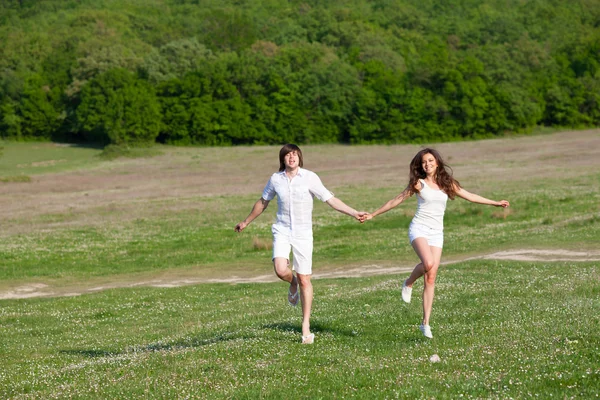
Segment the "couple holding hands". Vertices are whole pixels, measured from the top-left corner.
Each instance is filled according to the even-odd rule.
[[[310,330],[310,318],[313,295],[313,288],[311,283],[313,242],[312,221],[313,197],[325,202],[335,210],[353,217],[362,223],[394,208],[413,195],[417,196],[418,203],[416,212],[409,227],[408,235],[412,246],[421,262],[416,265],[408,279],[403,282],[401,297],[408,304],[411,299],[412,286],[419,277],[424,276],[423,307],[423,318],[419,329],[428,339],[433,337],[429,323],[434,295],[435,281],[440,263],[443,245],[443,221],[447,200],[458,196],[470,202],[507,208],[509,204],[507,200],[496,201],[468,192],[453,178],[451,169],[446,165],[438,152],[430,147],[418,152],[410,163],[409,182],[404,190],[372,213],[357,211],[340,200],[325,188],[317,174],[303,168],[303,156],[299,147],[293,144],[285,144],[279,152],[280,170],[271,176],[260,199],[255,203],[249,215],[235,227],[235,232],[241,232],[266,209],[272,198],[277,197],[278,208],[276,222],[272,225],[273,241],[273,261],[275,273],[280,279],[289,283],[288,298],[289,305],[296,306],[300,301],[302,308],[302,344],[313,344],[315,337]],[[291,251],[293,256],[293,269],[289,269],[289,257]]]

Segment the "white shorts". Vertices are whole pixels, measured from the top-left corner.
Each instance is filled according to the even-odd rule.
[[[289,235],[280,233],[273,230],[273,259],[277,257],[286,258],[289,262],[289,255],[291,250],[293,257],[293,269],[299,274],[308,275],[312,275],[312,263],[313,241],[312,235],[304,237],[296,237]]]
[[[430,228],[424,225],[417,223],[411,223],[409,227],[408,234],[411,245],[416,238],[425,238],[430,246],[436,247],[443,248],[443,243],[444,239],[443,230]]]

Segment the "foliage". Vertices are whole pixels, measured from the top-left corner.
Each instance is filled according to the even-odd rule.
[[[131,73],[122,69],[113,69],[93,79],[89,85],[84,86],[81,95],[81,103],[77,110],[77,117],[85,134],[89,140],[115,144],[152,143],[158,134],[160,123],[160,116],[159,105],[152,87],[145,81],[139,79]]]
[[[142,75],[146,77],[149,81],[156,84],[163,81],[183,76],[187,73],[199,69],[203,63],[212,58],[212,52],[194,38],[178,40],[167,44],[158,49],[153,49],[150,54],[146,57],[140,68]]]
[[[465,1],[364,1],[291,3],[280,0],[252,2],[201,0],[135,1],[50,1],[3,2],[0,6],[0,122],[1,138],[38,138],[112,142],[138,140],[184,144],[221,145],[293,142],[304,143],[384,143],[437,141],[488,137],[513,132],[526,132],[539,125],[577,127],[600,125],[600,3],[587,0],[560,2],[548,0],[495,2],[490,0]],[[122,96],[133,96],[129,106],[96,90],[97,114],[113,107],[146,110],[150,121],[145,134],[131,125],[128,133],[116,128],[120,115],[106,116],[100,126],[90,114],[90,86],[97,86],[99,77],[121,68],[136,75],[138,82],[119,89]],[[155,111],[160,121],[156,128]]]
[[[42,81],[38,76],[32,76],[30,80],[26,83],[24,88],[19,106],[20,122],[21,133],[24,137],[35,138],[39,137],[50,139],[57,130],[61,124],[60,117],[61,117],[59,108],[62,94],[58,85],[52,88],[41,85]]]

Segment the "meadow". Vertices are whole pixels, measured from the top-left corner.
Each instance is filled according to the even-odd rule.
[[[315,205],[315,293],[313,327],[318,339],[313,346],[300,346],[300,310],[287,307],[285,286],[274,279],[268,246],[276,206],[270,208],[242,234],[235,234],[232,227],[247,215],[270,174],[277,169],[277,147],[187,148],[161,146],[148,157],[103,159],[100,149],[42,143],[4,143],[0,164],[0,316],[0,398],[515,398],[595,398],[600,396],[600,276],[598,267],[600,232],[600,130],[591,130],[437,145],[466,189],[490,198],[511,200],[511,208],[505,211],[457,200],[448,204],[444,261],[452,261],[440,272],[432,321],[434,340],[425,340],[417,329],[421,314],[418,283],[412,304],[402,304],[398,285],[407,273],[372,274],[386,266],[408,270],[417,262],[405,236],[415,205],[415,199],[363,226],[319,203]],[[318,172],[326,186],[351,206],[371,211],[402,190],[406,183],[408,162],[420,147],[415,145],[365,146],[303,145],[306,167]],[[476,259],[497,251],[518,249],[559,250],[589,254],[588,261],[554,260],[529,261]],[[343,277],[344,270],[359,271],[360,277],[324,278],[331,272]],[[436,353],[442,361],[428,361]]]

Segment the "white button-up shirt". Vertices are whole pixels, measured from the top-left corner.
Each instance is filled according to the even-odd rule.
[[[263,191],[262,198],[270,202],[277,194],[278,208],[276,223],[273,226],[274,232],[296,236],[312,236],[312,221],[313,197],[317,197],[321,201],[325,202],[335,196],[330,191],[325,188],[317,174],[311,171],[301,168],[299,168],[296,176],[290,180],[286,175],[285,171],[274,173],[271,177]]]

